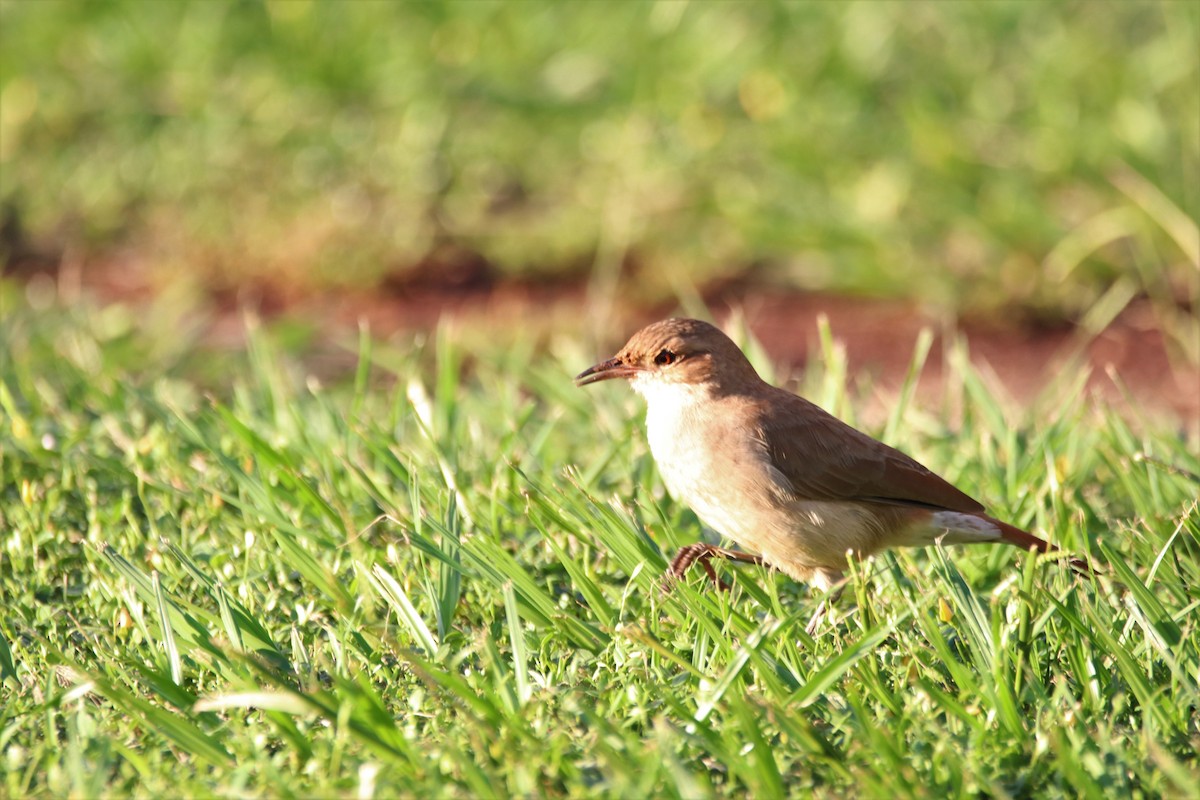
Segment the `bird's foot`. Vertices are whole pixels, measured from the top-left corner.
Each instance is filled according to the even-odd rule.
[[[728,583],[720,579],[710,562],[713,557],[719,553],[720,548],[703,543],[696,543],[681,548],[672,560],[663,578],[663,590],[668,591],[673,588],[677,581],[683,578],[692,565],[699,562],[712,582],[720,589],[727,591],[731,588]]]
[[[762,565],[766,563],[761,557],[704,543],[695,543],[681,548],[673,559],[664,577],[663,584],[664,590],[668,590],[680,579],[684,577],[688,569],[694,564],[699,562],[712,582],[721,590],[730,591],[731,585],[721,579],[710,562],[714,558],[718,558]]]

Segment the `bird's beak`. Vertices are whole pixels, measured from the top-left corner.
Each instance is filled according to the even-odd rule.
[[[581,387],[600,381],[618,378],[629,378],[640,372],[639,368],[626,364],[615,357],[590,367],[574,378],[576,385]]]

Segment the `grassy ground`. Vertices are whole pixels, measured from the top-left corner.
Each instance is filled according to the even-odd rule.
[[[637,272],[637,293],[660,297],[682,276],[699,283],[756,266],[759,278],[799,287],[911,297],[943,309],[1029,313],[1069,320],[1116,282],[1177,301],[1195,298],[1198,245],[1186,219],[1200,208],[1193,177],[1200,169],[1200,65],[1196,53],[1200,13],[1188,2],[786,3],[262,3],[30,2],[2,0],[0,18],[0,259],[117,263],[117,277],[222,288],[252,280],[291,289],[375,285],[386,275],[404,277],[421,261],[481,256],[501,274],[589,273],[603,284],[624,266]]]
[[[865,563],[835,617],[810,638],[803,630],[818,601],[789,580],[759,569],[736,569],[732,594],[708,592],[700,574],[667,597],[656,588],[667,554],[703,534],[694,516],[664,496],[641,434],[638,401],[615,386],[576,391],[569,377],[598,356],[572,341],[557,341],[549,355],[520,348],[464,354],[449,329],[408,348],[348,340],[361,368],[342,384],[318,386],[266,332],[220,364],[226,389],[207,397],[177,353],[165,352],[126,311],[34,310],[2,284],[0,393],[0,794],[95,796],[735,796],[985,796],[1140,797],[1197,796],[1200,692],[1200,529],[1197,444],[1176,431],[1116,418],[1079,395],[1078,375],[1067,375],[1028,413],[999,407],[962,358],[942,404],[918,408],[901,403],[880,433],[990,503],[995,511],[1105,565],[1094,581],[1009,549],[901,552]],[[794,379],[811,398],[851,419],[862,398],[847,392],[835,347],[822,365]]]

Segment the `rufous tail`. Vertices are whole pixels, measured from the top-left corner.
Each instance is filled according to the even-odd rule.
[[[1060,552],[1060,548],[1026,531],[992,517],[986,518],[1001,530],[1001,541],[1026,550],[1032,549],[1042,553]],[[1068,562],[1069,566],[1076,572],[1082,575],[1093,575],[1098,574],[1084,558],[1071,557]]]

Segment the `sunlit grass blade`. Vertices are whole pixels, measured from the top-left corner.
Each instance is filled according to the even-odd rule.
[[[827,316],[820,314],[817,323],[820,346],[821,363],[823,367],[823,378],[819,395],[814,400],[824,409],[840,417],[845,418],[844,402],[846,395],[846,386],[848,367],[845,345],[836,339]]]
[[[202,698],[194,704],[193,710],[199,712],[223,711],[230,709],[255,709],[280,711],[292,715],[301,715],[314,712],[312,708],[293,694],[269,691],[251,691],[213,695]]]
[[[1128,165],[1123,165],[1110,176],[1110,180],[1139,206],[1144,212],[1167,232],[1191,265],[1200,270],[1200,228],[1194,219],[1176,205],[1159,187]]]
[[[892,403],[882,437],[885,442],[894,442],[900,425],[904,419],[918,384],[934,338],[930,328],[922,328],[915,343],[913,354],[898,395]]]
[[[371,569],[370,579],[371,583],[379,594],[397,614],[397,616],[428,655],[433,656],[438,652],[438,645],[433,635],[400,585],[380,564]]]
[[[461,594],[461,584],[462,578],[460,546],[462,533],[455,494],[450,494],[446,514],[446,521],[442,534],[442,544],[444,552],[450,557],[450,561],[439,561],[435,580],[428,594],[433,600],[438,637],[443,641],[451,629],[455,613]]]
[[[291,657],[294,668],[300,675],[305,676],[311,674],[312,666],[298,629],[292,625],[289,636],[291,647]]]
[[[213,593],[218,603],[222,624],[232,647],[237,651],[242,651],[244,647],[241,630],[233,616],[227,594],[221,584],[214,584]]]
[[[529,681],[528,668],[528,654],[516,596],[510,584],[506,584],[503,589],[506,619],[513,659],[513,673],[515,677],[517,698],[520,704],[524,705],[529,699],[532,693]]]
[[[182,683],[182,666],[171,623],[168,601],[160,583],[159,575],[157,571],[151,573],[152,584],[155,595],[159,623],[172,680],[177,685]]]

